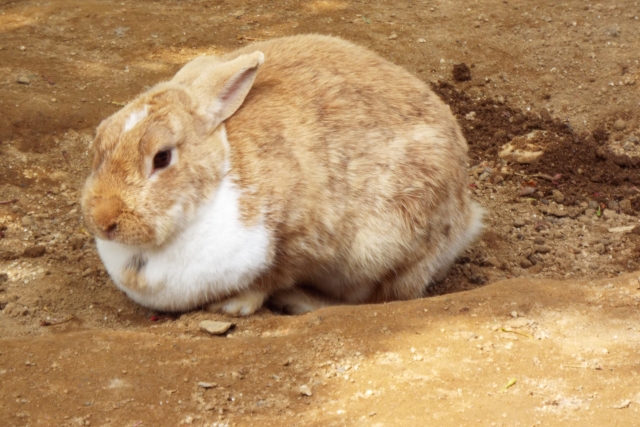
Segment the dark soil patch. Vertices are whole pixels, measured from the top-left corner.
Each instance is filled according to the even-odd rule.
[[[573,130],[569,124],[552,118],[546,110],[539,112],[524,112],[490,98],[475,100],[448,82],[439,82],[431,87],[450,106],[457,117],[469,144],[471,163],[493,158],[497,159],[500,148],[515,137],[526,135],[535,130],[546,131],[550,136],[551,143],[547,147],[542,160],[534,164],[513,164],[512,168],[514,172],[531,176],[538,174],[553,176],[561,174],[561,178],[555,181],[540,179],[534,183],[542,193],[543,198],[535,193],[530,196],[540,198],[544,204],[556,188],[566,195],[565,205],[571,205],[590,200],[606,204],[626,198],[630,199],[636,212],[640,207],[640,197],[635,186],[640,185],[639,160],[611,153],[603,144],[607,141],[607,133],[602,125],[592,133],[579,134]],[[475,111],[474,121],[465,120],[465,115]],[[504,179],[521,179],[516,175],[508,175]]]
[[[465,63],[455,64],[453,68],[453,79],[458,82],[468,81],[472,79],[471,71]]]

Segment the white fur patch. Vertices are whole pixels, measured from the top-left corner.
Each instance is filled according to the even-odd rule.
[[[144,105],[142,110],[135,111],[130,114],[125,123],[123,130],[123,132],[127,132],[134,128],[137,124],[141,122],[148,114],[148,105]]]
[[[187,310],[247,289],[254,279],[268,267],[269,248],[272,236],[262,223],[248,228],[241,224],[238,201],[240,193],[228,175],[223,180],[210,201],[199,208],[192,223],[182,232],[160,248],[145,249],[97,239],[98,251],[109,273],[116,284],[135,301],[145,306],[160,310]],[[123,287],[123,273],[136,253],[148,260],[141,271],[148,285],[148,289],[142,293]]]

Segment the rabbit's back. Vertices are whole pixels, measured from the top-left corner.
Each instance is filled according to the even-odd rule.
[[[278,244],[278,263],[292,271],[297,281],[308,282],[339,298],[357,302],[372,296],[369,288],[357,293],[356,284],[382,280],[386,276],[426,257],[433,259],[433,273],[449,264],[460,250],[458,242],[470,240],[473,236],[467,236],[471,220],[480,218],[468,198],[466,170],[467,145],[449,108],[421,81],[410,73],[367,50],[342,40],[324,36],[297,36],[253,44],[222,59],[231,59],[243,53],[261,50],[266,59],[244,104],[226,123],[231,152],[231,173],[243,193],[241,210],[247,222],[264,215],[267,224],[274,230]]]

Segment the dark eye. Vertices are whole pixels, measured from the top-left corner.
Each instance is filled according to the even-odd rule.
[[[154,156],[153,161],[153,170],[164,169],[170,164],[171,160],[171,148],[166,150],[160,151]]]

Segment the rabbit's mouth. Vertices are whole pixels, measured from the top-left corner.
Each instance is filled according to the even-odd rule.
[[[126,209],[123,203],[113,198],[106,199],[100,198],[97,198],[85,208],[85,221],[90,232],[98,238],[105,240],[133,246],[157,246],[155,231],[137,214]]]

